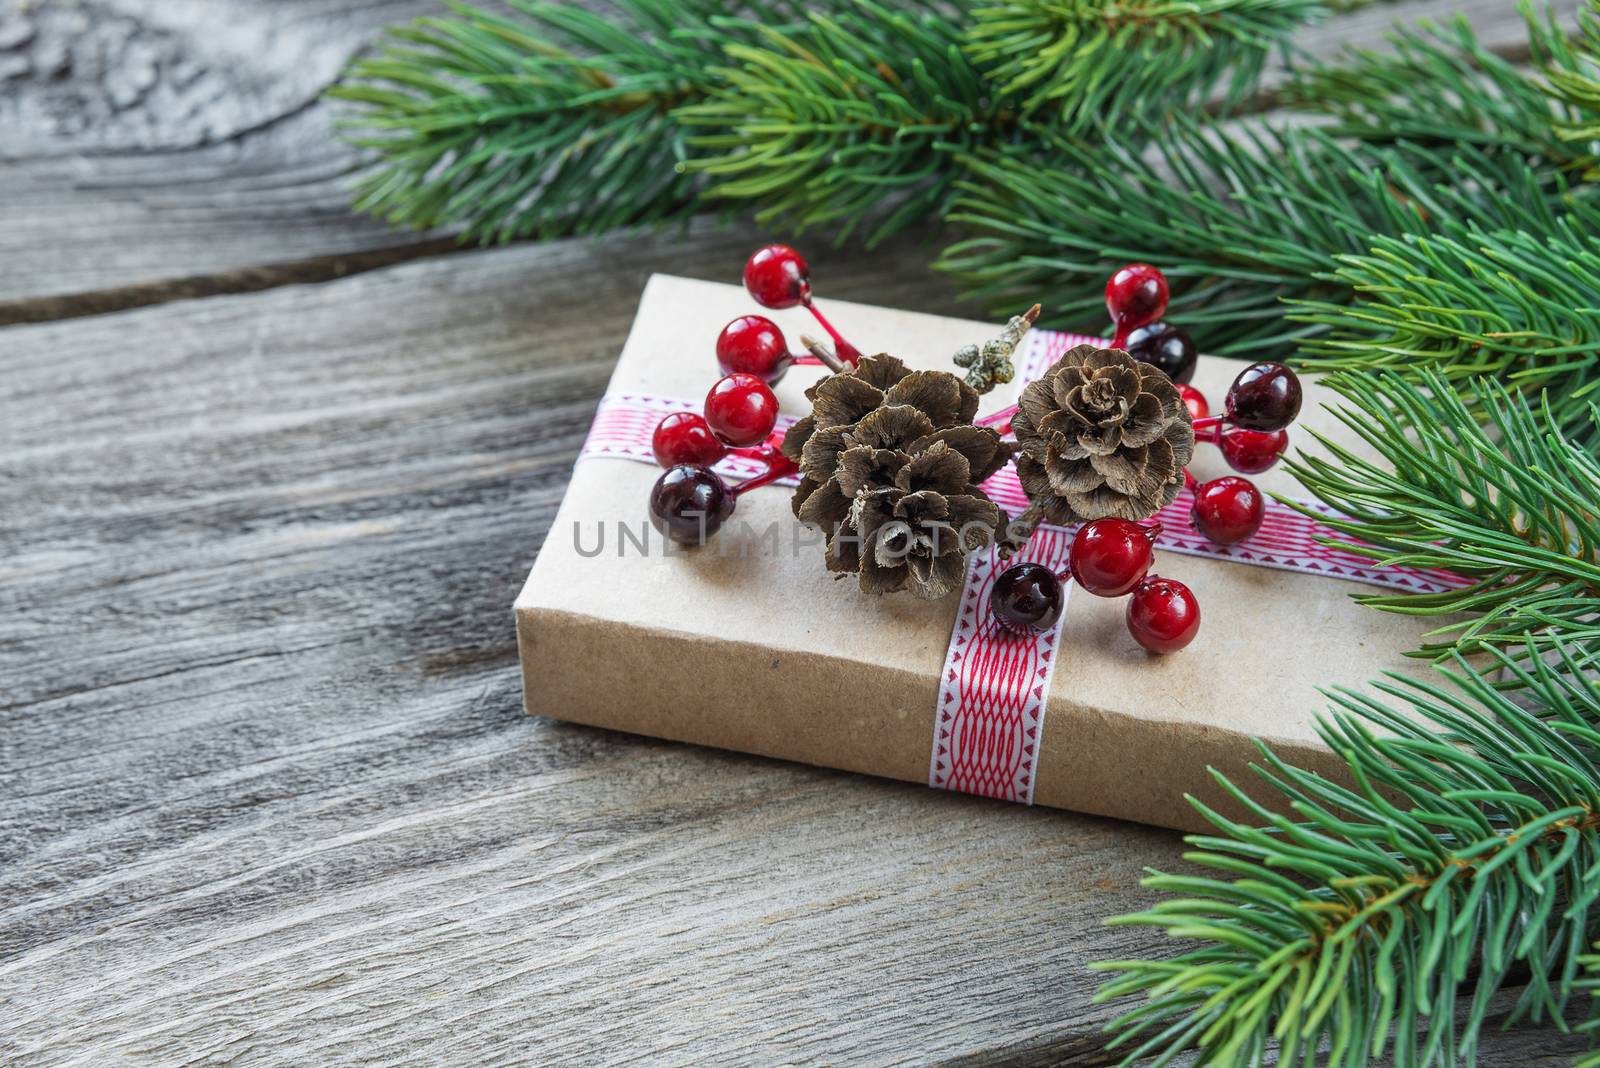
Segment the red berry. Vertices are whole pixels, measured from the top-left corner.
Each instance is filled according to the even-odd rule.
[[[1210,413],[1209,404],[1205,396],[1198,389],[1186,384],[1179,384],[1177,388],[1182,399],[1189,412],[1192,421],[1206,417]]]
[[[1118,339],[1125,345],[1129,332],[1155,322],[1166,310],[1169,295],[1168,284],[1161,272],[1148,264],[1131,264],[1116,271],[1108,281],[1105,292],[1106,306],[1116,326]]]
[[[1239,426],[1254,430],[1269,431],[1281,430],[1293,422],[1301,407],[1302,391],[1297,376],[1290,369],[1279,363],[1262,362],[1251,365],[1239,373],[1227,394],[1225,407],[1229,420]]]
[[[1176,384],[1186,383],[1193,377],[1199,353],[1193,341],[1186,332],[1168,323],[1158,322],[1131,331],[1126,340],[1126,351],[1137,360],[1154,366],[1161,370]]]
[[[719,476],[704,467],[677,465],[664,472],[653,486],[649,501],[649,514],[655,528],[672,541],[685,545],[700,545],[715,533],[734,509],[737,500]]]
[[[1130,633],[1141,646],[1153,653],[1170,653],[1183,648],[1191,642],[1198,630],[1200,622],[1200,609],[1197,601],[1187,586],[1176,580],[1151,576],[1139,584],[1128,601],[1126,619]]]
[[[1061,611],[1063,600],[1060,579],[1047,567],[1039,563],[1027,562],[1014,565],[1000,574],[990,592],[990,606],[997,620],[1009,629],[1045,631],[1053,627]]]
[[[786,339],[778,326],[769,319],[758,315],[745,315],[733,320],[723,328],[716,341],[716,354],[722,374],[743,373],[756,375],[772,386],[782,377],[791,362]]]
[[[1225,476],[1202,484],[1196,489],[1191,517],[1196,528],[1211,541],[1223,545],[1230,545],[1250,537],[1261,527],[1265,511],[1265,498],[1249,479],[1236,476]]]
[[[1102,518],[1088,523],[1079,529],[1070,548],[1069,559],[1072,576],[1084,590],[1097,596],[1114,597],[1127,593],[1143,578],[1151,565],[1153,540],[1158,527],[1146,527],[1132,521],[1115,518]]]
[[[668,415],[659,423],[653,434],[652,445],[656,461],[664,468],[682,464],[709,466],[722,458],[726,451],[725,446],[716,438],[704,417],[695,413],[677,412]]]
[[[744,268],[743,278],[746,289],[755,300],[764,307],[775,309],[794,307],[810,297],[809,268],[798,252],[789,246],[776,244],[763,247],[751,255]]]
[[[735,373],[719,379],[708,392],[704,406],[705,420],[721,442],[733,447],[748,447],[760,443],[773,431],[780,408],[776,397],[764,381],[751,374]]]
[[[1219,445],[1226,461],[1234,470],[1249,474],[1260,473],[1272,467],[1287,449],[1289,439],[1286,431],[1280,430],[1269,432],[1234,428],[1230,428],[1221,435]]]

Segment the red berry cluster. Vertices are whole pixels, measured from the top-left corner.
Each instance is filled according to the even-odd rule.
[[[711,536],[732,513],[738,495],[795,471],[795,465],[780,453],[774,432],[779,410],[778,400],[766,382],[751,373],[732,373],[720,378],[708,391],[701,414],[682,412],[669,414],[657,425],[651,441],[656,462],[667,469],[652,488],[649,511],[653,523],[662,534],[680,544],[698,545]],[[766,463],[767,471],[731,488],[711,467],[730,452]]]
[[[1288,446],[1287,428],[1301,407],[1301,387],[1293,372],[1278,363],[1256,363],[1238,374],[1225,399],[1225,415],[1212,417],[1206,396],[1189,384],[1198,357],[1188,334],[1160,319],[1167,309],[1169,287],[1160,270],[1145,264],[1132,264],[1115,272],[1106,286],[1106,304],[1114,324],[1113,345],[1164,371],[1178,386],[1199,440],[1216,445],[1232,469],[1251,475],[1271,468]],[[1167,653],[1186,647],[1198,631],[1201,612],[1195,596],[1183,582],[1148,574],[1160,525],[1106,517],[1083,525],[1073,540],[1067,571],[1058,574],[1037,563],[1016,564],[999,575],[990,593],[991,610],[1002,625],[1016,630],[1047,630],[1057,622],[1063,601],[1063,581],[1074,581],[1088,593],[1109,597],[1129,596],[1125,621],[1136,642],[1153,653]],[[1265,515],[1265,498],[1249,479],[1235,475],[1200,483],[1184,471],[1194,498],[1191,520],[1199,531],[1218,544],[1231,544],[1255,534]]]
[[[666,471],[651,490],[650,514],[655,527],[673,541],[687,545],[701,545],[731,515],[738,495],[793,473],[797,467],[779,451],[780,438],[774,434],[779,405],[771,387],[795,364],[824,364],[836,371],[859,360],[859,353],[814,306],[808,265],[798,252],[785,245],[769,245],[757,250],[747,261],[742,274],[747,291],[762,306],[778,310],[804,304],[833,339],[833,349],[805,337],[811,356],[791,354],[779,326],[761,315],[743,315],[726,324],[716,340],[716,359],[724,375],[709,390],[701,414],[682,412],[667,415],[654,430],[652,443],[655,459]],[[765,463],[766,471],[730,488],[710,467],[730,453]]]
[[[783,309],[804,305],[834,341],[832,349],[802,336],[811,355],[792,354],[781,330],[771,319],[755,314],[740,316],[725,326],[716,341],[717,360],[724,373],[746,373],[758,376],[773,385],[795,364],[824,364],[835,370],[859,362],[860,354],[821,313],[813,299],[808,265],[795,249],[782,245],[769,245],[757,250],[745,263],[743,278],[747,292],[766,309]]]
[[[1148,574],[1160,525],[1106,517],[1081,526],[1069,550],[1069,567],[1059,575],[1040,563],[1023,563],[1010,567],[998,577],[990,593],[991,610],[1002,625],[1017,630],[1049,630],[1057,621],[1064,601],[1063,582],[1074,581],[1088,593],[1105,597],[1129,596],[1125,619],[1130,633],[1141,646],[1154,653],[1174,652],[1188,645],[1198,631],[1200,616],[1199,604],[1185,583]]]
[[[1193,420],[1197,440],[1216,444],[1228,465],[1242,474],[1256,474],[1271,468],[1288,448],[1287,427],[1298,414],[1302,401],[1301,386],[1293,371],[1278,363],[1263,362],[1250,365],[1237,375],[1226,396],[1224,416],[1210,416],[1204,396],[1184,385],[1192,416],[1198,406],[1201,414]],[[1185,470],[1185,477],[1194,498],[1191,520],[1198,531],[1217,544],[1229,545],[1247,539],[1259,529],[1265,513],[1265,498],[1250,479],[1231,474],[1201,484]]]
[[[1273,466],[1289,445],[1286,429],[1301,407],[1301,386],[1293,372],[1279,363],[1264,362],[1251,365],[1237,376],[1226,397],[1224,416],[1211,416],[1209,404],[1203,393],[1188,384],[1196,366],[1197,352],[1188,335],[1173,325],[1156,321],[1166,312],[1170,287],[1161,272],[1148,264],[1131,264],[1114,273],[1106,286],[1106,303],[1114,325],[1113,347],[1123,348],[1136,358],[1162,369],[1177,385],[1196,430],[1196,440],[1215,444],[1230,467],[1243,474],[1258,474]],[[1195,500],[1191,520],[1199,531],[1217,544],[1233,544],[1254,534],[1264,518],[1265,498],[1247,478],[1229,475],[1201,484],[1184,472]]]

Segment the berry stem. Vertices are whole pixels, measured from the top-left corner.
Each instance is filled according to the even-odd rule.
[[[798,465],[768,445],[764,445],[750,452],[761,454],[760,458],[765,459],[769,465],[767,470],[731,488],[730,492],[736,498],[746,492],[775,482],[798,471]]]
[[[1194,492],[1199,485],[1198,481],[1186,467],[1183,471],[1185,486],[1190,492]]]
[[[838,356],[853,366],[859,361],[859,351],[844,338],[815,305],[808,287],[802,294],[801,301],[832,339]]]
[[[817,339],[809,335],[801,334],[800,340],[819,363],[834,373],[841,373],[849,366]]]
[[[1197,435],[1204,431],[1217,430],[1227,421],[1223,415],[1211,415],[1193,421],[1193,428]]]

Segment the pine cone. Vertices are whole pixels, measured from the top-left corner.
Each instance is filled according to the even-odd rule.
[[[993,429],[971,425],[978,406],[978,394],[954,375],[937,371],[911,371],[894,356],[863,357],[858,366],[823,379],[806,391],[814,411],[787,431],[781,451],[800,465],[803,478],[791,502],[799,520],[830,533],[824,561],[831,572],[858,574],[862,591],[882,594],[908,587],[920,598],[941,598],[962,582],[967,553],[994,541],[1009,519],[976,485],[1004,466],[1012,451]]]
[[[1065,353],[1041,378],[1022,389],[1012,427],[1017,439],[1019,479],[1032,504],[1023,519],[1063,524],[1109,517],[1142,520],[1174,500],[1183,484],[1183,471],[1193,456],[1194,434],[1190,416],[1175,386],[1163,372],[1118,350],[1081,345]]]

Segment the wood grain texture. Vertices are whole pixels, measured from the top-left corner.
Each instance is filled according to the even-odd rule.
[[[547,528],[647,271],[729,273],[758,235],[741,232],[524,247],[420,262],[323,284],[3,331],[9,391],[0,398],[0,677],[6,680],[0,754],[0,1060],[14,1065],[399,1063],[1107,1064],[1087,961],[1153,950],[1150,934],[1100,926],[1104,917],[1142,904],[1141,868],[1180,865],[1176,835],[1115,822],[1001,805],[839,774],[557,724],[521,715],[509,604]],[[824,253],[816,267],[831,293],[936,311],[949,297],[915,248],[899,245],[870,259]],[[1573,1047],[1542,1033],[1507,1038],[1507,1066]]]
[[[437,245],[349,211],[348,188],[357,157],[334,136],[334,109],[317,96],[383,25],[443,7],[434,0],[160,0],[0,0],[0,219],[0,324],[122,309],[164,299],[327,279],[437,250]],[[1347,45],[1376,46],[1396,18],[1466,16],[1491,46],[1515,52],[1525,37],[1515,6],[1503,0],[1412,0],[1369,6],[1303,32],[1297,42],[1310,53],[1327,54]],[[1559,10],[1573,12],[1580,0],[1556,0]]]
[[[759,233],[708,230],[402,260],[443,248],[350,214],[344,186],[354,164],[318,94],[381,25],[438,6],[418,0],[0,0],[0,323],[169,304],[74,321],[0,329],[0,1064],[7,1065],[437,1063],[1108,1065],[1088,960],[1156,951],[1151,935],[1099,924],[1150,899],[1136,884],[1144,865],[1181,866],[1176,835],[1108,821],[1001,806],[899,785],[531,719],[521,714],[509,604],[551,521],[572,461],[650,270],[728,279]],[[953,294],[924,268],[928,250],[904,243],[865,257],[855,250],[812,257],[830,295],[947,312]],[[1393,16],[1465,10],[1491,41],[1521,39],[1508,3],[1411,0],[1346,16],[1306,40],[1314,50],[1374,39]],[[1566,1065],[1581,1044],[1544,1030],[1487,1035],[1486,1068]]]
[[[435,0],[102,0],[0,0],[0,255],[0,323],[83,312],[69,297],[87,293],[88,312],[207,292],[205,279],[233,276],[245,284],[266,277],[274,284],[328,278],[366,265],[359,254],[414,247],[420,239],[349,211],[348,185],[357,157],[337,136],[334,111],[320,97],[351,59],[386,25],[443,9]]]

